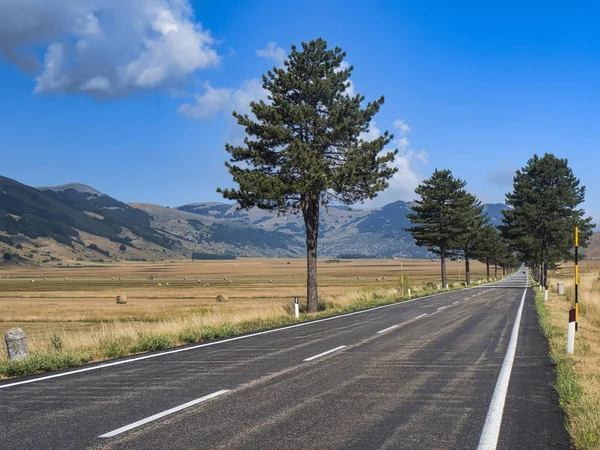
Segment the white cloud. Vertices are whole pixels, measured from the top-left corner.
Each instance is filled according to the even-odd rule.
[[[185,116],[199,119],[212,117],[230,106],[232,98],[233,90],[228,88],[213,88],[209,83],[205,83],[205,92],[201,95],[196,95],[195,100],[196,100],[195,104],[184,104],[180,106],[179,113]]]
[[[369,124],[369,126],[367,132],[363,133],[360,134],[359,138],[364,141],[368,142],[373,140],[381,136],[381,132],[380,132],[379,128],[376,127],[376,121],[372,120]]]
[[[262,86],[261,80],[256,79],[251,79],[245,81],[240,88],[236,90],[229,88],[214,88],[208,83],[204,83],[205,90],[203,94],[195,96],[195,104],[184,104],[180,106],[179,113],[185,116],[202,119],[213,117],[220,112],[224,112],[226,116],[230,116],[232,111],[244,114],[249,114],[251,110],[249,105],[253,101],[266,100],[268,93]]]
[[[398,129],[399,130],[401,135],[404,135],[409,133],[411,129],[409,125],[403,120],[397,118],[394,122],[394,127]]]
[[[237,120],[232,115],[233,111],[243,114],[247,114],[251,115],[250,103],[262,100],[268,101],[268,92],[263,88],[262,83],[259,79],[250,79],[243,82],[240,88],[236,90],[229,88],[214,88],[208,83],[205,84],[205,92],[201,95],[196,95],[194,104],[185,104],[181,105],[178,111],[182,115],[193,118],[204,119],[212,117],[220,113],[223,113],[228,122],[228,129],[226,137],[227,142],[236,145],[241,145],[245,136],[245,130],[237,124]]]
[[[134,91],[167,88],[173,87],[198,70],[218,65],[221,60],[214,48],[214,39],[195,19],[189,0],[30,0],[0,1],[0,54],[23,70],[37,72],[35,93],[64,93],[81,92],[103,97],[125,95]],[[38,62],[34,51],[39,45],[45,48],[44,61]]]
[[[400,150],[401,149],[407,149],[410,144],[410,142],[407,137],[404,136],[399,138],[394,141]]]
[[[351,79],[347,79],[347,86],[344,92],[347,96],[352,97],[354,97],[356,94],[354,85]],[[345,70],[349,68],[350,64],[346,61],[342,61],[338,70]]]
[[[283,66],[283,63],[287,55],[284,49],[280,47],[274,42],[269,42],[266,48],[261,50],[257,50],[256,53],[259,56],[266,59],[270,59],[276,62],[279,66]]]
[[[396,119],[393,125],[398,131],[399,136],[392,142],[399,151],[392,165],[397,168],[398,172],[390,179],[388,189],[380,193],[377,198],[364,204],[370,207],[382,206],[388,203],[400,200],[409,201],[414,200],[415,196],[414,189],[419,185],[422,180],[419,170],[420,166],[428,164],[428,152],[424,150],[417,151],[410,148],[411,143],[407,136],[411,130],[410,126],[403,120]],[[369,127],[369,134],[373,129],[377,131],[377,136],[381,133],[375,126],[375,122],[373,120]],[[385,153],[392,149],[385,149]]]

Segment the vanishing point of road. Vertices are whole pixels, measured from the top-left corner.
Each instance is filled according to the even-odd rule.
[[[527,275],[521,271],[501,282],[439,294],[354,313],[253,334],[81,367],[81,368],[0,382],[0,449],[65,449],[96,448],[145,449],[520,449],[569,448],[569,439],[553,388],[553,368],[547,355],[548,347],[538,328],[533,290],[527,286]]]

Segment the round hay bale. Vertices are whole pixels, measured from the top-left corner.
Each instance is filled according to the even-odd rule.
[[[293,279],[296,279],[298,277],[294,276]]]
[[[155,286],[159,287],[162,287],[162,283],[159,283]]]
[[[47,280],[47,278],[45,277],[42,279]]]
[[[146,278],[149,280],[153,280],[154,278],[155,277],[151,275]]]
[[[165,286],[167,286],[168,288],[169,284],[168,281],[167,283],[166,281]]]
[[[210,287],[210,284],[208,283],[205,284],[206,287]]]
[[[183,277],[184,281],[185,280],[189,279],[187,277]]]
[[[271,279],[268,280],[269,283],[273,283],[273,280]]]
[[[115,277],[111,277],[111,280],[115,280]]]
[[[231,285],[232,281],[230,278],[228,281]]]
[[[124,279],[120,277],[119,280],[120,281],[122,281]]]
[[[201,283],[202,282],[199,278],[197,281],[197,283]]]
[[[64,280],[67,281],[68,281],[68,277],[65,277]]]
[[[35,280],[33,279],[32,278],[31,283],[35,283]]]
[[[358,276],[357,275],[357,279],[360,279],[362,277]]]
[[[116,303],[119,304],[126,304],[127,302],[127,297],[122,295],[118,295],[116,298]]]
[[[227,297],[222,295],[218,295],[216,298],[216,301],[219,302],[225,302],[229,299]]]

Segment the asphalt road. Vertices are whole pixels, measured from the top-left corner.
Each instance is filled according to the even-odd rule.
[[[160,448],[219,449],[462,449],[474,448],[525,449],[569,448],[569,438],[564,428],[564,419],[552,388],[553,376],[546,343],[538,329],[531,289],[526,289],[526,275],[520,273],[496,284],[446,293],[343,316],[206,344],[188,346],[172,351],[119,360],[114,364],[98,364],[75,370],[0,382],[0,449],[42,448],[46,449],[91,448],[152,449]],[[518,316],[518,341],[514,334]]]

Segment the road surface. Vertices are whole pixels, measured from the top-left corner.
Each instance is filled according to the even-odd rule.
[[[527,288],[527,275],[521,272],[495,284],[446,293],[337,317],[239,337],[87,366],[78,369],[0,382],[0,448],[16,448],[221,449],[528,449],[569,448],[569,438],[564,427],[564,419],[552,388],[553,374],[545,340],[539,332],[531,288]]]

